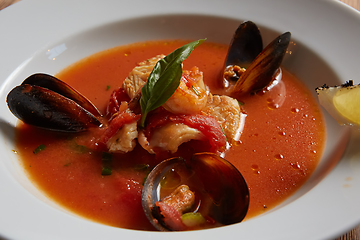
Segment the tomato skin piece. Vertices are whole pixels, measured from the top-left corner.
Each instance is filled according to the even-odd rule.
[[[127,94],[123,88],[118,88],[118,89],[113,91],[110,97],[107,107],[106,111],[106,115],[110,118],[111,117],[118,112],[121,104],[121,102],[129,102],[130,100],[129,96]]]
[[[158,209],[160,215],[164,224],[172,230],[177,231],[181,231],[186,230],[186,226],[182,222],[180,213],[172,206],[166,204],[160,201],[159,201],[155,203],[155,204]]]
[[[187,115],[181,116],[180,121],[189,126],[197,129],[203,133],[208,139],[212,147],[219,148],[226,146],[226,139],[225,135],[224,135],[220,125],[215,118],[211,117],[212,116],[203,115],[197,114],[199,115]]]

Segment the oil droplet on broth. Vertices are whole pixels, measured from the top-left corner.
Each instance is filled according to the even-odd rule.
[[[295,163],[290,163],[290,164],[295,170],[299,170],[301,167],[299,163],[297,162]]]
[[[281,154],[276,154],[275,156],[275,160],[281,160],[285,157]]]
[[[233,141],[233,143],[231,143],[235,146],[237,146],[241,145],[242,142],[240,140],[238,141]]]
[[[278,109],[279,107],[279,105],[275,103],[269,103],[268,106],[269,109]]]
[[[258,165],[254,164],[250,167],[254,170],[257,170],[258,169]]]
[[[251,167],[253,171],[253,173],[257,175],[260,174],[259,168],[258,165],[254,164],[251,166]]]
[[[263,96],[264,95],[266,91],[264,89],[259,91],[258,92],[257,90],[256,95],[261,96]]]
[[[298,113],[300,110],[297,108],[292,108],[291,111],[293,113]]]
[[[279,108],[279,104],[275,103],[275,101],[273,99],[269,98],[268,100],[267,98],[268,108],[272,110],[274,109],[278,109]]]

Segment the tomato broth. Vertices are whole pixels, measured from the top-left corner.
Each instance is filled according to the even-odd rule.
[[[102,153],[91,150],[85,147],[92,138],[93,131],[77,134],[66,134],[46,131],[20,123],[16,130],[17,141],[16,150],[21,156],[20,160],[29,177],[48,197],[74,213],[97,222],[113,226],[132,229],[154,230],[144,215],[141,204],[141,194],[143,181],[151,168],[168,156],[156,157],[148,153],[138,144],[133,151],[125,154],[114,154],[112,161],[112,175],[102,176]],[[323,151],[325,139],[325,132],[323,118],[315,99],[303,84],[287,71],[282,70],[282,79],[269,91],[263,91],[241,97],[237,100],[243,103],[242,107],[246,115],[244,128],[239,142],[233,145],[225,154],[224,158],[236,166],[243,175],[248,184],[250,192],[250,204],[247,219],[267,211],[282,202],[297,190],[309,177],[316,167]],[[160,54],[168,54],[187,42],[178,40],[146,42],[113,48],[90,56],[70,66],[59,73],[57,77],[66,82],[86,96],[104,113],[111,93],[119,87],[128,74],[139,62]],[[197,65],[204,75],[204,80],[212,93],[223,94],[219,76],[228,46],[206,42],[196,48],[184,64],[184,70]],[[207,142],[193,141],[181,145],[177,153],[188,157],[194,152],[210,150]],[[34,152],[40,145],[45,146],[42,151]]]

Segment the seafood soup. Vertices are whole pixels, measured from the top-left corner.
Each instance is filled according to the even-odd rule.
[[[189,41],[179,40],[162,40],[136,43],[107,50],[88,57],[64,69],[55,76],[65,82],[91,100],[103,115],[101,127],[93,127],[78,133],[65,133],[46,130],[20,123],[16,130],[17,141],[16,150],[21,155],[21,162],[29,177],[44,194],[65,208],[87,219],[104,224],[117,227],[142,230],[156,230],[145,215],[142,205],[142,190],[144,182],[151,169],[159,163],[166,159],[180,156],[185,159],[190,159],[195,153],[212,152],[222,157],[235,166],[245,179],[249,190],[249,206],[245,220],[269,211],[290,196],[303,185],[315,169],[321,157],[325,142],[325,130],[323,117],[314,97],[299,80],[285,69],[281,68],[275,84],[270,88],[235,96],[222,86],[221,74],[229,46],[206,41],[197,47],[183,63],[182,79],[179,86],[172,96],[160,107],[149,112],[144,127],[138,127],[141,121],[138,106],[132,107],[139,91],[157,62],[165,56]],[[178,186],[175,175],[167,179],[174,189]],[[203,126],[212,126],[205,131]],[[204,218],[208,223],[212,219]]]

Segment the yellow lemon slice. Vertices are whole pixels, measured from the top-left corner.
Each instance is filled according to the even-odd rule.
[[[360,125],[360,87],[353,86],[353,87],[344,88],[337,91],[333,99],[334,106],[339,113],[340,114],[351,122]]]
[[[360,126],[360,85],[353,85],[353,81],[351,80],[346,83],[340,86],[330,87],[325,85],[321,87],[316,88],[316,90],[320,104],[342,125],[355,125]]]

